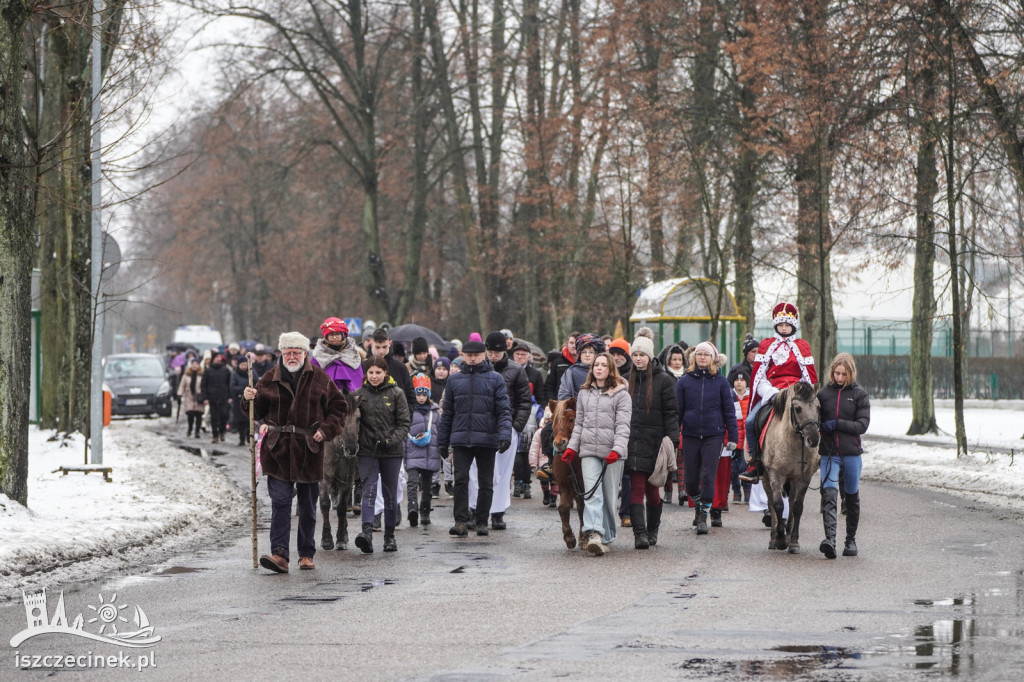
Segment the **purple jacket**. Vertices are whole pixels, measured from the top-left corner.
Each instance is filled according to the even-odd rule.
[[[364,379],[364,375],[359,354],[355,349],[355,342],[350,339],[342,350],[336,351],[324,345],[321,338],[309,356],[311,364],[322,368],[340,391],[344,394],[352,393],[361,387]]]

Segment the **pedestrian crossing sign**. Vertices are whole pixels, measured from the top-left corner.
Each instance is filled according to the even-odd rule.
[[[344,318],[344,321],[348,328],[350,336],[362,336],[362,318]]]

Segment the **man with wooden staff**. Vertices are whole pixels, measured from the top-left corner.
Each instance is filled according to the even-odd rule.
[[[309,339],[297,331],[281,334],[278,345],[282,357],[274,368],[263,376],[255,387],[245,387],[241,410],[248,412],[252,400],[255,419],[261,420],[260,433],[264,435],[260,453],[262,469],[267,476],[267,488],[272,501],[270,536],[271,555],[260,556],[260,565],[276,573],[287,573],[289,568],[290,521],[293,492],[298,500],[297,544],[300,570],[314,570],[316,509],[319,495],[319,484],[324,475],[323,444],[341,433],[348,408],[345,398],[323,370],[308,361]]]

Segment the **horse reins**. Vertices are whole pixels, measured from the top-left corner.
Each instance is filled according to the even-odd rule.
[[[566,463],[569,469],[570,479],[574,489],[575,494],[580,497],[585,501],[591,499],[602,482],[609,464],[606,460],[602,468],[601,472],[592,488],[585,492],[581,491],[580,486],[571,462]]]
[[[803,430],[809,425],[814,425],[820,432],[820,422],[815,419],[808,419],[798,425],[795,414],[794,406],[791,404],[789,410],[789,414],[792,425],[797,432],[801,442],[801,472],[805,468],[806,462],[804,452],[807,447],[806,439]]]

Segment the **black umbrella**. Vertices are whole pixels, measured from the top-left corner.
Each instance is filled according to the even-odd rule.
[[[434,331],[420,325],[414,324],[406,324],[390,328],[388,334],[390,339],[403,342],[408,348],[416,338],[421,337],[425,339],[428,345],[434,345],[440,351],[446,351],[450,349],[450,344]]]

